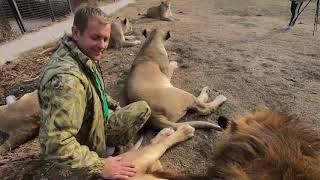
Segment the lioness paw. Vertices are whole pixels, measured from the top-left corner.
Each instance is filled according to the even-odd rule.
[[[221,95],[217,96],[214,100],[216,102],[218,103],[216,104],[221,104],[227,100],[227,98],[225,96]]]
[[[168,64],[174,68],[178,68],[178,63],[175,61],[170,61],[170,64]]]
[[[134,41],[135,45],[137,45],[141,44],[141,41],[137,40]]]
[[[201,91],[201,93],[207,93],[207,94],[211,91],[209,87],[207,86],[203,87],[203,89]]]
[[[171,135],[175,132],[172,128],[165,128],[161,130],[154,138],[149,141],[153,144],[154,144],[159,142]]]
[[[175,132],[172,128],[165,128],[163,129],[158,133],[165,136],[169,136]]]
[[[188,137],[193,137],[194,135],[195,128],[191,127],[193,126],[187,125],[183,125],[179,127],[178,126],[177,132],[181,132],[182,133]]]

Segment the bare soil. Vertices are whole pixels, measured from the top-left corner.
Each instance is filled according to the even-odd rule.
[[[240,113],[267,107],[271,109],[295,115],[313,124],[315,129],[319,129],[320,108],[320,56],[319,31],[313,36],[314,3],[310,4],[302,14],[294,29],[289,32],[281,32],[289,20],[289,3],[285,1],[271,0],[267,1],[245,0],[203,0],[199,1],[187,0],[174,0],[172,9],[174,16],[179,19],[171,23],[145,18],[137,14],[144,14],[148,7],[159,4],[160,0],[138,0],[135,4],[131,4],[127,7],[113,14],[112,16],[129,17],[134,24],[134,33],[143,41],[143,37],[140,32],[145,28],[164,27],[171,30],[172,38],[168,40],[166,47],[170,60],[176,60],[180,65],[173,78],[173,84],[178,87],[197,95],[204,86],[212,87],[211,99],[220,94],[225,95],[229,100],[216,112],[208,116],[199,116],[190,112],[182,121],[199,120],[215,122],[218,116],[223,115],[231,118]],[[222,133],[209,130],[197,130],[194,138],[171,149],[161,158],[164,168],[185,173],[204,174],[212,156],[215,145]],[[0,67],[0,94],[1,104],[4,104],[4,97],[9,94],[21,95],[36,88],[36,82],[27,80],[36,77],[48,60],[50,53],[39,54],[44,48],[39,48],[20,57],[19,61]],[[30,172],[40,173],[39,149],[38,140],[35,139],[12,151],[2,158],[10,161],[0,165],[0,176],[9,179],[18,179],[31,177]],[[102,63],[107,85],[107,90],[113,97],[118,98],[131,63],[141,46],[129,48],[123,48],[119,50],[112,49],[108,50],[106,59]],[[156,132],[148,133],[149,138]]]

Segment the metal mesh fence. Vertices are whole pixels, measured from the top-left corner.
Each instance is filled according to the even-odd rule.
[[[70,12],[69,5],[67,0],[15,0],[22,18],[23,23],[27,32],[28,31],[36,30],[43,26],[46,26],[57,19],[57,18],[61,18],[62,16],[66,15]]]
[[[37,30],[44,26],[46,26],[53,22],[53,21],[58,20],[64,17],[70,13],[70,6],[68,0],[0,0],[0,21],[9,21],[10,26],[13,31],[17,32],[30,31]]]
[[[3,40],[7,39],[14,34],[20,34],[21,32],[21,31],[18,24],[16,20],[13,12],[7,0],[0,0],[0,43],[2,39]]]
[[[66,16],[70,11],[70,6],[68,2],[69,1],[63,0],[59,0],[61,1],[56,0],[54,1],[50,1],[51,3],[52,8],[53,12],[55,18],[60,18]]]

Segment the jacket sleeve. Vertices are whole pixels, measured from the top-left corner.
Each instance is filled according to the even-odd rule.
[[[76,137],[82,125],[86,106],[86,92],[83,85],[79,79],[72,75],[67,75],[57,75],[47,82],[39,93],[41,107],[43,113],[43,117],[40,123],[40,132],[39,137],[43,153],[45,159],[70,170],[81,172],[88,176],[99,176],[102,172],[104,165],[104,159],[99,157],[96,152],[90,151],[88,147],[80,144],[76,139]]]
[[[107,94],[106,93],[109,108],[113,110],[115,110],[118,106],[119,108],[120,104],[110,96]]]

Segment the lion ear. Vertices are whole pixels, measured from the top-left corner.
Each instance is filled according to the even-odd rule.
[[[231,121],[231,123],[230,128],[232,133],[235,133],[238,129],[238,125],[235,121]]]
[[[228,126],[230,121],[227,117],[223,116],[219,116],[218,119],[218,124],[221,128],[226,129]]]
[[[128,23],[128,19],[126,17],[123,21],[124,24],[126,25]]]
[[[148,37],[148,33],[147,29],[144,29],[142,32],[143,35],[146,39]]]
[[[165,40],[168,40],[171,36],[170,31],[167,31],[166,35]]]

